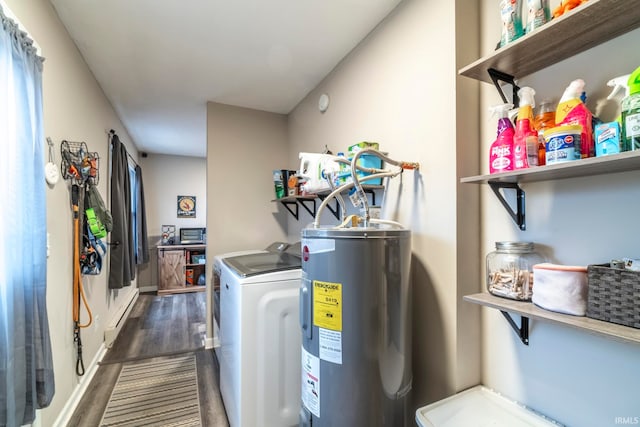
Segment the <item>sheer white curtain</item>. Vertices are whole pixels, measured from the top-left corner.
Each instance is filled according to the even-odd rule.
[[[7,18],[0,5],[0,197],[2,203],[0,210],[0,425],[17,426],[34,422],[36,408],[47,406],[53,397],[54,390],[53,371],[46,305],[46,188],[44,176],[44,141],[42,117],[42,62],[30,40],[13,21]]]

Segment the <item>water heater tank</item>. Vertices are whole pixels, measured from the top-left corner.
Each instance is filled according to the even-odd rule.
[[[302,273],[300,318],[302,330],[302,405],[299,424],[306,427],[331,426],[382,426],[399,427],[412,424],[413,417],[408,406],[408,393],[411,388],[411,298],[410,279],[411,235],[409,230],[385,225],[384,228],[307,228],[302,231]]]

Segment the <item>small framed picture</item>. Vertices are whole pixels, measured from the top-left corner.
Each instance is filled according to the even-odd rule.
[[[196,218],[196,196],[188,196],[179,195],[177,198],[177,218]]]

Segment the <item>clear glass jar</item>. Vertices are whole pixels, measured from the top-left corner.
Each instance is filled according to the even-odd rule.
[[[533,265],[544,262],[544,258],[534,250],[534,244],[531,242],[495,242],[496,250],[488,254],[486,258],[487,288],[490,293],[497,296],[518,300],[528,301],[531,300],[533,280]]]

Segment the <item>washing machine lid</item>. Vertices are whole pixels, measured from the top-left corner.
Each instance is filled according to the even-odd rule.
[[[296,269],[301,268],[301,258],[286,252],[266,252],[260,253],[248,254],[226,258],[222,261],[237,274],[242,277],[248,277],[268,273]]]

